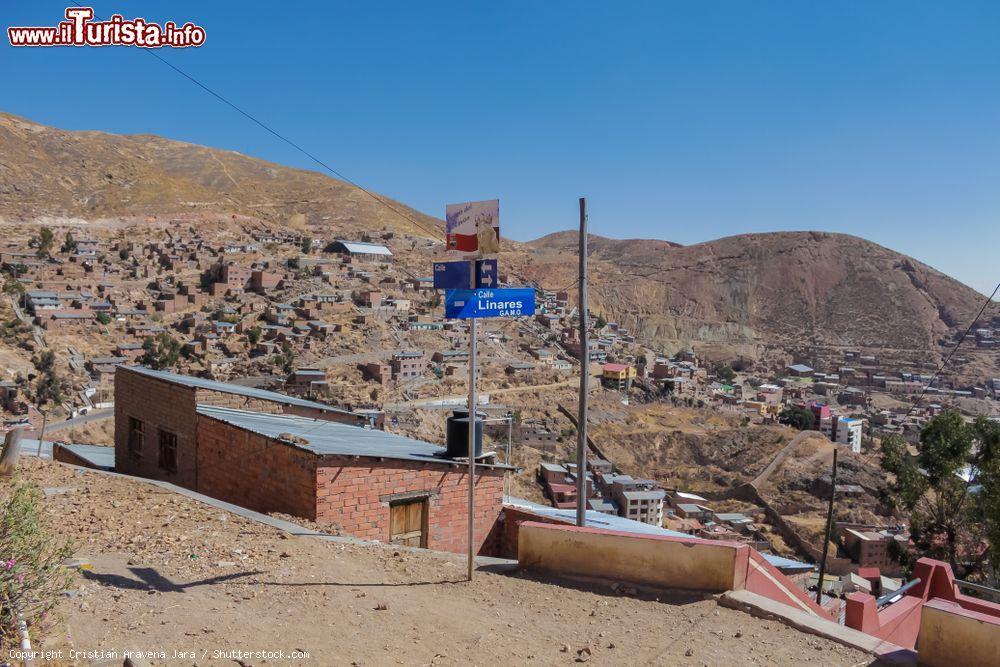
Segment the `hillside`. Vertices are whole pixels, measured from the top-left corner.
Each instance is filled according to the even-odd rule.
[[[292,535],[260,522],[143,482],[74,469],[61,464],[22,458],[21,476],[55,492],[44,496],[43,507],[45,522],[73,541],[79,558],[88,565],[59,604],[57,619],[47,633],[32,636],[34,647],[47,650],[107,651],[124,649],[168,652],[151,664],[245,665],[254,664],[312,664],[363,665],[572,664],[592,657],[594,664],[736,664],[731,656],[741,655],[740,663],[798,665],[805,654],[827,665],[865,665],[872,659],[861,652],[787,626],[717,605],[714,597],[668,590],[627,595],[617,584],[568,582],[524,572],[507,575],[481,570],[473,583],[465,583],[463,557],[375,544],[353,544]],[[212,653],[216,651],[285,651],[285,659],[266,655],[251,659]],[[309,657],[289,662],[290,651],[308,652]],[[194,652],[171,659],[173,650]],[[86,664],[112,664],[97,658]]]
[[[437,220],[386,198],[387,203],[420,223],[419,227],[356,187],[315,172],[290,168],[232,152],[145,135],[116,135],[99,132],[73,132],[47,127],[0,111],[0,220],[29,221],[41,218],[94,220],[115,217],[171,216],[190,213],[235,214],[266,221],[284,222],[296,214],[304,214],[310,222],[324,222],[334,230],[377,229],[386,228],[422,236],[441,224]]]
[[[817,232],[781,232],[739,235],[689,246],[654,241],[616,240],[594,237],[591,241],[594,306],[602,315],[634,330],[640,337],[668,347],[695,342],[724,345],[754,357],[759,345],[781,345],[809,352],[812,348],[857,348],[922,353],[936,351],[941,337],[969,322],[982,303],[982,296],[969,287],[909,257],[855,236]],[[573,268],[567,255],[575,255],[572,232],[561,232],[529,243],[536,255],[525,271],[540,278],[555,271],[570,283]]]

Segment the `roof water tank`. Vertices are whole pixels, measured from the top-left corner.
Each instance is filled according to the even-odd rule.
[[[446,455],[450,458],[468,458],[468,452],[469,414],[468,410],[454,410],[452,416],[447,419],[446,434]],[[482,454],[483,419],[484,413],[477,413],[475,423],[475,443],[474,447],[475,457],[479,458]]]

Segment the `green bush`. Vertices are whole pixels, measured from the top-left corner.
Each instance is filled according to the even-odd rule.
[[[0,645],[16,645],[18,617],[23,618],[30,628],[43,629],[61,593],[73,583],[73,573],[61,565],[75,551],[69,541],[58,538],[43,525],[40,518],[42,493],[36,486],[15,481],[0,491],[0,618]]]

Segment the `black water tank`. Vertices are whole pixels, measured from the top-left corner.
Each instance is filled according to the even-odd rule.
[[[446,434],[446,455],[450,458],[468,458],[468,434],[469,414],[468,410],[454,410],[452,416],[447,419]],[[474,452],[477,459],[482,453],[483,419],[486,414],[478,413],[475,421],[476,427]]]

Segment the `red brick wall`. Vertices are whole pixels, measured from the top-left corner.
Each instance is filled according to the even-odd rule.
[[[134,372],[125,367],[117,367],[115,375],[115,464],[117,472],[168,481],[192,489],[196,488],[196,471],[195,390]],[[158,432],[162,428],[177,435],[177,474],[170,473],[158,467]],[[141,458],[128,453],[129,416],[142,420],[144,427],[144,439]]]
[[[335,524],[346,533],[364,539],[389,542],[390,502],[395,494],[426,493],[428,498],[428,549],[461,553],[467,549],[467,474],[464,468],[402,461],[324,457],[317,468],[317,520]],[[477,552],[492,553],[487,541],[502,508],[503,472],[480,468],[477,472],[475,507]]]
[[[204,415],[197,415],[198,450],[198,492],[260,512],[280,512],[310,519],[316,519],[316,456],[312,453],[233,426]]]

